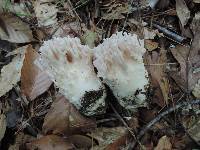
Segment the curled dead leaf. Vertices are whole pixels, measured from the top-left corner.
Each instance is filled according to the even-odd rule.
[[[43,93],[48,90],[48,89],[52,83],[46,72],[38,68],[34,63],[34,62],[39,56],[39,54],[33,49],[31,45],[29,45],[25,54],[25,58],[24,60],[22,69],[21,74],[21,89],[24,95],[28,97],[30,100],[34,100],[35,98]]]
[[[68,135],[72,133],[79,133],[94,130],[92,129],[96,128],[96,124],[93,120],[83,117],[76,109],[65,97],[61,95],[57,95],[55,100],[52,105],[49,111],[45,117],[43,127],[43,131],[46,135],[48,133],[59,134],[66,134]]]

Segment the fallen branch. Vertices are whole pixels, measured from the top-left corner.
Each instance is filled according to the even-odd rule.
[[[148,130],[155,124],[159,121],[165,116],[174,111],[182,107],[184,107],[188,105],[200,105],[200,100],[192,100],[194,101],[182,102],[179,103],[175,106],[169,107],[168,109],[157,116],[146,125],[139,133],[136,138],[137,140],[141,139]],[[130,150],[135,149],[133,148],[137,145],[137,141],[133,141],[133,142],[129,144],[128,150]]]
[[[157,28],[157,29],[168,37],[178,42],[178,43],[182,43],[185,39],[186,41],[186,37],[184,37],[180,35],[179,35],[176,33],[170,30],[155,23],[151,24],[153,25],[153,27]]]

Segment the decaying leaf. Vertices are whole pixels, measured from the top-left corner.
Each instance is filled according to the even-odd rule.
[[[41,26],[45,26],[56,25],[57,23],[57,16],[58,8],[57,10],[56,5],[49,3],[45,3],[39,0],[37,0],[36,2],[35,0],[34,7],[35,13],[38,21],[38,25]]]
[[[34,63],[34,62],[39,56],[39,54],[33,49],[31,45],[30,44],[27,48],[23,65],[21,72],[21,89],[24,95],[28,97],[31,100],[35,99],[35,98],[43,93],[49,88],[52,83],[52,82],[45,71],[44,70],[40,70]]]
[[[198,71],[198,68],[200,68],[200,59],[199,50],[200,44],[199,40],[200,36],[199,31],[197,31],[194,37],[194,39],[191,47],[179,46],[181,45],[176,46],[176,47],[171,49],[171,51],[173,55],[179,63],[180,65],[180,71],[178,72],[171,73],[171,75],[180,87],[186,91],[189,90],[190,93],[195,87],[198,88],[198,81],[200,78],[200,71]],[[195,89],[195,91],[198,91],[198,89]],[[188,65],[188,69],[187,71],[187,67]],[[188,82],[188,86],[187,84]]]
[[[180,66],[180,70],[177,74],[177,72],[171,73],[171,75],[177,83],[182,89],[185,89],[186,87],[186,63],[187,57],[189,50],[187,47],[184,47],[179,45],[177,46],[176,47],[171,49],[171,51],[176,60],[179,62]]]
[[[143,38],[146,40],[150,40],[154,39],[156,35],[162,35],[161,32],[160,34],[158,30],[151,30],[145,27],[142,28]]]
[[[125,134],[121,136],[110,144],[106,146],[105,150],[115,150],[121,148],[123,149],[124,147],[124,150],[126,150],[127,145],[128,147],[128,143],[129,143],[131,138],[129,134],[125,133]]]
[[[190,17],[190,11],[187,6],[184,0],[176,0],[176,11],[180,21],[183,27],[184,26],[187,24],[187,23]]]
[[[130,8],[128,4],[129,3],[124,3],[124,5],[123,5],[119,3],[113,2],[112,4],[112,0],[110,4],[107,4],[104,6],[110,8],[106,11],[108,12],[104,14],[102,18],[108,20],[118,19],[122,19],[126,17],[125,16],[121,14],[125,14],[130,12]]]
[[[20,20],[19,18],[12,15],[2,15],[0,16],[4,23],[6,28],[6,32],[2,32],[0,29],[0,38],[3,40],[7,40],[14,43],[24,43],[34,41],[32,34],[32,32],[28,24],[25,23]]]
[[[187,119],[183,120],[183,124],[187,131],[187,132],[193,140],[194,140],[198,143],[200,144],[200,129],[199,131],[200,126],[200,122],[199,115],[198,117],[194,118],[196,117],[188,117]]]
[[[66,37],[64,36],[69,35],[71,37],[76,37],[76,35],[81,33],[81,27],[79,22],[77,21],[73,21],[75,22],[68,22],[61,25],[60,24],[58,29],[53,36],[54,37]]]
[[[122,136],[124,136],[125,132],[126,132],[126,128],[124,127],[119,127],[107,128],[103,127],[101,128],[97,128],[96,131],[95,131],[90,134],[89,135],[93,138],[97,140],[99,144],[98,146],[95,146],[91,149],[94,150],[105,149],[108,145],[113,143],[114,141],[118,139]]]
[[[179,150],[180,149],[186,149],[187,145],[187,143],[190,143],[192,139],[189,137],[187,133],[185,133],[181,132],[181,133],[175,135],[175,138],[174,136],[171,142],[172,144],[172,148],[175,149]]]
[[[38,139],[26,144],[26,146],[27,150],[37,150],[35,149],[42,150],[71,150],[75,149],[74,145],[69,142],[68,140],[58,136],[54,135],[46,135],[48,136],[44,136]]]
[[[4,136],[6,129],[6,116],[4,114],[0,114],[0,142]]]
[[[190,91],[191,90],[198,90],[198,82],[200,79],[200,49],[199,51],[200,43],[199,41],[200,37],[200,28],[197,28],[194,37],[191,47],[189,55],[189,80],[188,82]],[[199,19],[199,26],[200,24],[200,17]]]
[[[196,98],[200,98],[200,79],[199,79],[192,92],[193,94]]]
[[[87,30],[81,38],[82,42],[87,45],[91,48],[93,48],[97,45],[94,44],[97,43],[98,39],[98,36],[96,32],[89,30]]]
[[[21,150],[22,148],[21,149],[22,145],[24,145],[26,143],[31,142],[29,141],[35,140],[35,137],[31,136],[27,134],[22,133],[24,132],[20,132],[18,133],[17,133],[14,144],[10,145],[8,150]]]
[[[169,138],[166,136],[164,136],[160,138],[158,143],[156,147],[155,146],[155,150],[172,150],[172,145]]]
[[[92,138],[88,137],[89,136],[79,135],[76,134],[71,136],[70,135],[69,139],[71,142],[72,143],[77,147],[75,148],[82,149],[80,148],[84,149],[88,149],[92,147],[93,146],[95,146],[95,144]]]
[[[193,0],[194,3],[200,3],[200,0]]]
[[[144,45],[145,49],[149,50],[147,51],[152,51],[156,49],[157,47],[158,49],[159,44],[158,43],[151,40],[146,40],[148,39],[144,40]]]
[[[27,5],[31,3],[26,2],[28,3],[22,2],[24,3],[17,3],[13,1],[1,0],[0,3],[0,13],[9,12],[10,12],[22,17],[27,16],[31,16],[31,15],[27,6]]]
[[[193,34],[196,34],[197,31],[199,31],[200,26],[199,28],[200,20],[200,12],[195,13],[195,17],[194,15],[191,25],[191,28],[193,32]]]
[[[49,133],[58,134],[64,134],[79,133],[88,131],[93,130],[96,126],[95,122],[82,116],[75,108],[65,97],[61,95],[57,95],[56,99],[53,103],[50,110],[49,111],[45,117],[43,127],[43,131],[45,134]]]
[[[0,79],[0,97],[7,93],[9,91],[16,85],[18,81],[20,81],[21,74],[21,70],[23,63],[25,55],[25,52],[27,48],[27,46],[26,46],[16,49],[15,51],[19,52],[12,60],[9,64],[4,66],[1,70]]]
[[[156,103],[162,107],[163,107],[165,103],[166,105],[168,102],[169,86],[169,82],[167,76],[165,72],[165,65],[167,61],[166,60],[166,51],[162,49],[161,49],[160,53],[153,51],[151,55],[147,53],[146,52],[145,59],[147,64],[147,68],[149,72],[152,84],[155,89],[156,89],[155,94],[158,98],[157,97],[158,101]]]

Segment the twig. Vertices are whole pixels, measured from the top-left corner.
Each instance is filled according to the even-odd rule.
[[[122,30],[123,32],[126,25],[129,14],[129,11],[128,11],[125,18],[124,24]],[[133,3],[133,0],[131,2],[131,7]]]
[[[188,105],[188,104],[193,105],[200,105],[200,100],[195,100],[191,101],[178,103],[176,106],[172,107],[174,106],[168,108],[168,109],[157,116],[152,120],[141,130],[137,136],[137,138],[138,140],[142,138],[147,131],[155,124],[159,121],[165,116],[174,111],[182,107],[184,107]],[[135,149],[133,148],[137,145],[137,141],[135,142],[134,140],[133,142],[129,144],[128,150],[130,150]]]
[[[185,39],[186,41],[186,37],[183,37],[174,32],[173,32],[170,30],[159,25],[155,23],[152,23],[153,27],[157,28],[159,31],[163,33],[170,38],[174,39],[175,40],[180,43],[182,43]]]
[[[116,118],[107,118],[105,119],[97,120],[96,123],[98,124],[107,122],[119,120]]]
[[[132,130],[124,120],[116,110],[112,104],[110,102],[109,104],[114,112],[117,116],[118,118],[123,124],[131,134],[133,136],[134,140],[135,140],[141,145],[139,141],[138,140],[138,139],[135,134]]]
[[[71,11],[74,12],[77,17],[79,20],[80,21],[82,22],[82,19],[81,19],[76,11],[76,9],[74,9],[72,4],[70,0],[68,0],[68,4],[71,6],[69,7],[73,9],[69,11]]]

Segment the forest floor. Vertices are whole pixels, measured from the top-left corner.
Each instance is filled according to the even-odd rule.
[[[73,149],[88,150],[130,150],[134,149],[157,150],[179,150],[183,149],[192,150],[200,149],[200,38],[200,0],[65,0],[0,0],[0,111],[0,150],[69,150]],[[120,105],[122,100],[118,94],[135,87],[139,88],[132,93],[137,97],[138,93],[145,95],[144,105],[140,105],[138,100],[130,98],[131,104],[126,106]],[[135,64],[142,65],[147,74],[143,77],[141,73],[141,68],[135,68]],[[117,51],[122,49],[130,53],[118,56]],[[99,95],[103,97],[102,105],[98,105],[98,109],[96,108]],[[129,77],[130,70],[126,68],[130,62],[129,68],[135,69],[134,75]],[[144,86],[143,81],[148,83],[144,93],[139,87]],[[119,85],[113,82],[113,87],[110,79],[119,79]],[[109,74],[115,66],[117,68],[113,74]],[[100,90],[95,89],[97,83],[101,86]],[[114,40],[115,35],[119,38],[119,43]],[[122,56],[123,57],[121,66],[115,62],[120,62]],[[133,105],[136,109],[127,109]],[[106,61],[101,63],[94,59]],[[137,60],[140,54],[142,61]],[[129,82],[126,88],[125,79]],[[103,74],[107,67],[107,75]],[[102,52],[96,53],[97,50],[102,50]],[[102,91],[107,96],[102,96]],[[86,91],[90,88],[94,91]],[[135,38],[133,42],[127,43]]]

